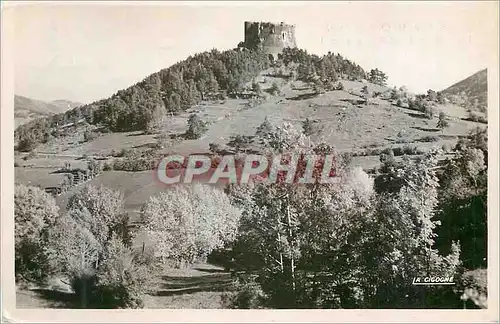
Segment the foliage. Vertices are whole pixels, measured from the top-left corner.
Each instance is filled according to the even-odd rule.
[[[383,72],[381,71],[376,68],[377,69],[372,69],[368,74],[368,78],[366,79],[372,83],[377,84],[383,86],[385,86],[387,81],[387,75]]]
[[[275,96],[276,96],[280,95],[281,91],[277,83],[276,82],[272,82],[274,83],[272,84],[270,90],[269,88],[269,93]]]
[[[252,257],[252,264],[260,265],[253,289],[262,289],[260,307],[285,308],[320,308],[433,307],[455,303],[459,298],[449,289],[431,289],[425,297],[411,281],[414,276],[431,275],[455,275],[459,262],[459,246],[454,242],[447,256],[442,256],[434,247],[436,222],[434,218],[437,207],[437,180],[434,169],[437,162],[436,153],[432,153],[415,162],[407,161],[401,165],[395,165],[388,171],[394,174],[392,179],[397,185],[390,191],[375,192],[373,179],[361,170],[345,166],[337,170],[338,180],[335,184],[294,185],[257,183],[244,188],[234,188],[230,191],[233,202],[243,210],[238,243],[234,245],[240,258]],[[252,295],[245,286],[241,292],[243,297]]]
[[[266,296],[261,287],[259,283],[255,281],[255,278],[251,276],[241,276],[235,283],[233,288],[234,292],[226,294],[225,299],[225,303],[228,308],[237,309],[255,309],[264,308],[266,301]]]
[[[262,124],[260,125],[259,126],[256,131],[256,136],[260,138],[264,138],[266,137],[274,130],[273,127],[266,116]]]
[[[443,129],[449,126],[449,122],[447,121],[447,117],[445,113],[442,110],[439,114],[437,125],[438,128]]]
[[[435,142],[439,141],[439,137],[437,136],[432,135],[429,135],[425,136],[419,139],[418,141],[423,142]]]
[[[298,64],[298,74],[297,79],[309,82],[318,77],[321,82],[337,82],[338,78],[342,78],[346,79],[355,80],[361,79],[365,77],[365,72],[360,66],[338,54],[334,54],[330,52],[320,57],[314,54],[310,54],[305,50],[294,48],[285,48],[281,56],[283,63],[287,66],[293,63]]]
[[[282,153],[291,151],[292,150],[298,150],[305,145],[306,137],[303,133],[295,128],[292,124],[288,123],[284,123],[283,126],[276,126],[272,132],[267,133],[259,132],[261,134],[260,139],[262,144],[267,148],[273,151]]]
[[[459,143],[456,148],[455,156],[445,161],[444,168],[440,176],[441,189],[440,194],[440,212],[439,216],[443,226],[439,232],[438,245],[445,252],[450,241],[460,241],[463,248],[463,263],[466,268],[473,269],[486,266],[487,248],[487,141],[486,128],[472,131],[468,139]]]
[[[138,83],[126,89],[119,91],[109,98],[78,107],[67,112],[46,118],[36,120],[20,126],[15,132],[16,140],[20,144],[20,149],[26,150],[31,149],[53,132],[57,132],[59,125],[77,122],[82,119],[93,125],[101,125],[112,131],[126,131],[143,130],[147,132],[153,132],[167,112],[178,113],[200,102],[204,97],[222,90],[230,92],[234,91],[244,83],[250,80],[263,70],[269,67],[270,63],[267,55],[258,51],[246,51],[230,50],[222,52],[215,50],[197,54],[149,76]]]
[[[487,288],[487,269],[481,268],[474,270],[465,272],[460,279],[456,290],[462,292],[461,298],[465,303],[467,300],[471,300],[475,305],[480,308],[487,308],[487,297],[488,293]]]
[[[201,119],[198,115],[194,114],[193,114],[189,117],[188,122],[188,129],[186,132],[186,138],[191,139],[197,139],[201,137],[207,130],[207,123],[201,120]]]
[[[121,171],[129,171],[134,172],[151,170],[153,167],[155,151],[154,149],[141,152],[133,150],[126,152],[124,158],[115,160],[113,164],[113,169]]]
[[[320,132],[320,130],[316,123],[316,121],[312,121],[308,118],[306,118],[306,120],[302,122],[302,126],[304,135],[307,136],[311,136],[316,134]]]
[[[177,267],[192,263],[197,259],[202,259],[215,249],[220,248],[235,239],[239,216],[239,211],[231,205],[225,193],[213,187],[196,184],[191,187],[177,186],[167,192],[163,192],[159,196],[150,198],[149,202],[144,205],[141,211],[142,228],[148,233],[148,237],[154,242],[156,256],[164,262],[170,262]]]
[[[59,216],[59,209],[56,205],[54,198],[37,187],[26,186],[20,184],[15,186],[14,201],[15,239],[15,266],[16,280],[30,280],[43,282],[50,274],[52,270],[49,263],[45,249],[48,239],[48,231],[55,223]]]
[[[138,262],[131,249],[125,246],[120,238],[114,235],[107,244],[102,260],[103,265],[98,270],[96,276],[96,285],[93,293],[99,302],[99,308],[142,308],[144,305],[142,299],[143,294],[146,292],[149,285],[153,267],[149,264]]]
[[[474,112],[470,110],[468,112],[468,116],[467,120],[482,123],[487,124],[488,122],[487,117],[483,116],[480,114]]]
[[[221,150],[221,146],[219,144],[215,143],[209,143],[209,151],[214,154],[216,154]]]
[[[103,308],[142,307],[142,294],[146,286],[146,281],[152,268],[153,264],[146,264],[134,257],[130,249],[131,237],[128,228],[128,218],[123,210],[123,198],[121,193],[102,187],[98,188],[89,186],[70,198],[68,203],[67,214],[59,218],[49,231],[49,239],[46,248],[52,266],[61,274],[69,278],[73,289],[80,301],[79,308]]]
[[[246,151],[251,143],[252,143],[252,136],[250,136],[238,135],[240,134],[233,136],[230,137],[230,140],[227,145],[235,148],[236,152],[238,152],[242,150]]]

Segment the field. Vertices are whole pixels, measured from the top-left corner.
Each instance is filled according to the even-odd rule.
[[[249,106],[247,99],[228,99],[223,102],[215,101],[203,102],[181,115],[168,117],[163,124],[164,131],[173,135],[181,135],[187,130],[187,119],[194,111],[204,120],[209,122],[209,129],[200,139],[180,141],[158,152],[163,154],[173,152],[184,154],[208,152],[210,142],[226,146],[230,137],[237,134],[253,136],[257,128],[267,117],[273,125],[282,125],[285,121],[301,129],[301,122],[308,118],[317,123],[322,132],[312,139],[325,141],[341,152],[357,152],[352,163],[368,170],[376,168],[380,163],[378,154],[360,154],[368,150],[411,146],[423,152],[433,147],[452,146],[461,137],[482,124],[464,120],[467,116],[465,109],[451,104],[439,105],[438,109],[445,112],[449,119],[449,126],[443,130],[437,128],[437,116],[430,120],[421,113],[413,110],[398,107],[389,100],[374,98],[367,104],[359,104],[361,88],[366,84],[370,92],[386,92],[388,88],[363,82],[343,81],[344,90],[331,91],[317,95],[300,82],[293,85],[283,79],[267,77],[261,83],[264,90],[274,82],[280,83],[282,95],[278,96],[269,96],[261,103]],[[25,153],[16,156],[16,183],[30,184],[44,188],[58,185],[63,180],[63,174],[53,173],[69,162],[74,167],[82,167],[86,165],[85,157],[111,158],[110,155],[123,149],[141,150],[156,142],[156,135],[147,135],[137,132],[103,134],[91,141],[84,142],[81,130],[68,137],[53,140],[37,148],[37,155],[28,159]],[[229,283],[229,274],[216,267],[205,264],[190,269],[178,270],[166,269],[162,277],[158,279],[158,292],[146,297],[146,308],[222,308],[221,290]],[[168,188],[158,182],[152,170],[138,172],[106,171],[86,183],[92,185],[103,186],[122,191],[125,197],[125,208],[130,215],[132,224],[137,223],[140,208],[149,198]],[[18,307],[39,307],[50,304],[51,297],[44,292],[20,288],[17,299]],[[83,183],[55,198],[63,213],[70,196],[82,188]],[[148,240],[139,232],[135,242],[136,248]],[[434,138],[429,142],[425,142],[428,137]]]

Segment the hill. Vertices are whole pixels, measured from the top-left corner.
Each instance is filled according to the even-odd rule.
[[[445,89],[441,92],[458,104],[465,106],[469,109],[482,111],[486,111],[488,94],[487,91],[487,68],[476,73],[465,79],[460,81]]]
[[[14,101],[15,127],[28,122],[36,118],[49,116],[61,113],[82,105],[81,103],[64,100],[56,100],[47,102],[26,97],[18,95],[15,95]]]

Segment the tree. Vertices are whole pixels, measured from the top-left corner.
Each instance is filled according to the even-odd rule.
[[[27,280],[44,281],[52,270],[48,261],[47,254],[45,248],[48,241],[48,231],[55,223],[59,216],[59,210],[53,198],[39,188],[19,184],[15,186],[14,201],[15,239],[15,264],[16,280]]]
[[[412,285],[411,277],[420,276],[454,276],[459,264],[459,246],[453,243],[447,256],[442,256],[434,247],[436,221],[434,217],[437,205],[437,180],[434,171],[437,159],[433,152],[420,161],[407,161],[393,169],[400,187],[390,193],[377,194],[374,190],[373,179],[359,168],[343,167],[337,171],[338,183],[297,186],[280,183],[276,184],[259,183],[231,191],[233,202],[243,210],[239,240],[235,245],[243,258],[252,257],[252,264],[258,267],[250,271],[258,276],[254,281],[264,293],[259,295],[265,307],[282,308],[313,308],[435,307],[453,303],[456,296],[450,287],[432,289],[425,295],[420,294],[419,287]]]
[[[308,118],[306,118],[306,120],[302,122],[302,126],[304,135],[307,136],[311,136],[316,134],[320,131],[315,123],[315,121],[312,121]]]
[[[252,84],[252,89],[256,94],[260,96],[262,94],[262,90],[260,84],[254,81]]]
[[[354,244],[347,237],[353,238],[361,233],[350,228],[351,221],[347,220],[348,210],[352,210],[359,204],[369,204],[370,191],[373,191],[372,180],[360,170],[352,170],[343,176],[345,186],[325,185],[298,186],[286,184],[270,184],[260,183],[244,188],[235,188],[231,193],[235,204],[243,210],[239,239],[236,245],[243,258],[252,256],[251,263],[253,267],[257,266],[258,282],[264,291],[265,299],[265,306],[277,308],[306,307],[332,307],[325,299],[331,292],[323,294],[322,290],[338,285],[343,275],[347,281],[348,274],[358,273],[354,267],[343,269],[341,257],[346,261],[344,255]],[[339,280],[332,283],[330,276]],[[242,259],[238,263],[249,264]],[[364,219],[348,217],[353,220]],[[325,272],[331,273],[325,276]]]
[[[239,211],[231,205],[229,199],[225,193],[219,189],[197,184],[193,186],[179,186],[150,199],[143,207],[141,211],[142,229],[145,230],[155,249],[154,254],[163,262],[169,262],[175,266],[181,266],[192,263],[196,260],[204,258],[215,249],[220,248],[235,239],[240,215]]]
[[[34,137],[33,134],[26,134],[21,137],[18,143],[17,149],[21,152],[29,152],[33,150],[39,144]]]
[[[82,308],[86,308],[92,299],[92,289],[95,279],[95,272],[98,265],[100,255],[104,247],[102,243],[98,241],[90,229],[77,220],[91,217],[88,210],[70,210],[68,214],[61,217],[50,231],[50,242],[47,247],[51,257],[51,262],[58,273],[63,275],[69,278],[71,285],[76,294],[80,297],[80,304]]]
[[[209,146],[209,151],[214,154],[217,154],[221,149],[220,145],[216,143],[210,143]]]
[[[277,83],[275,82],[273,82],[273,83],[270,89],[269,88],[269,93],[275,96],[280,95],[281,91]]]
[[[370,81],[372,83],[377,84],[383,86],[385,86],[387,81],[387,77],[385,73],[381,71],[376,68],[377,69],[372,69],[368,74],[368,81]]]
[[[273,128],[267,116],[266,116],[262,124],[260,125],[259,126],[256,131],[256,136],[261,138],[265,137],[274,130],[273,129]]]
[[[275,128],[275,130],[269,133],[264,137],[262,139],[262,144],[269,149],[273,150],[273,151],[282,153],[291,151],[292,150],[299,150],[305,146],[306,141],[306,137],[301,131],[297,130],[294,126],[289,123],[284,123],[283,125]]]
[[[67,214],[59,218],[49,232],[49,240],[47,246],[47,252],[52,265],[60,275],[68,277],[75,293],[79,298],[81,307],[103,308],[141,307],[141,288],[144,284],[144,280],[134,279],[147,277],[141,267],[142,263],[133,257],[130,248],[130,234],[128,230],[128,218],[123,211],[123,198],[120,193],[103,187],[99,188],[88,186],[80,193],[75,194],[69,201]]]
[[[437,127],[441,129],[442,130],[450,125],[448,123],[446,114],[442,111],[439,114],[437,125]]]
[[[437,251],[435,245],[436,232],[435,228],[439,223],[435,218],[437,209],[438,197],[438,180],[435,174],[435,167],[437,163],[437,152],[431,152],[417,161],[406,160],[395,168],[394,173],[398,189],[394,190],[390,193],[380,193],[380,202],[377,206],[377,215],[370,227],[378,233],[372,237],[372,251],[366,251],[374,263],[366,269],[374,272],[370,275],[366,272],[366,278],[373,278],[372,288],[377,287],[373,292],[370,303],[378,305],[391,305],[391,307],[431,307],[440,303],[454,303],[455,296],[452,290],[447,288],[429,290],[426,295],[420,294],[407,278],[426,275],[431,276],[452,276],[456,274],[459,263],[459,245],[454,243],[448,247],[449,254],[445,257]]]
[[[436,91],[429,89],[427,92],[427,99],[432,102],[438,102],[438,93],[437,95]]]
[[[127,220],[127,216],[124,211],[124,200],[123,195],[120,191],[116,191],[102,186],[100,187],[89,185],[84,188],[79,192],[72,196],[68,201],[67,210],[75,210],[80,211],[72,216],[77,218],[81,225],[90,230],[98,242],[102,245],[109,240],[112,230],[119,227]]]
[[[203,133],[207,131],[208,127],[206,122],[202,121],[200,117],[195,114],[193,114],[189,117],[188,122],[188,129],[186,132],[186,137],[189,139],[197,139],[201,137]]]
[[[432,119],[434,116],[436,112],[436,110],[435,106],[434,106],[427,101],[421,101],[421,106],[420,106],[422,110],[421,110],[424,114],[424,116],[428,119]]]
[[[107,244],[102,259],[102,265],[98,270],[96,274],[96,285],[94,293],[100,302],[99,308],[142,308],[144,305],[142,298],[143,294],[147,291],[151,283],[151,279],[156,269],[154,265],[150,265],[139,261],[130,248],[125,246],[122,241],[118,236],[114,235]]]
[[[231,136],[230,139],[229,143],[227,145],[235,148],[236,152],[238,152],[242,149],[246,152],[249,146],[252,142],[252,136],[248,136],[240,135],[239,134],[235,136]]]

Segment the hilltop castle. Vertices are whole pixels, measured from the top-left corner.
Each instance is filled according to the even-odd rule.
[[[244,33],[244,41],[242,44],[243,47],[254,50],[255,49],[260,49],[276,58],[283,49],[287,47],[293,48],[297,47],[295,37],[295,26],[282,23],[276,24],[268,22],[250,22],[246,21],[244,25],[245,28]]]

